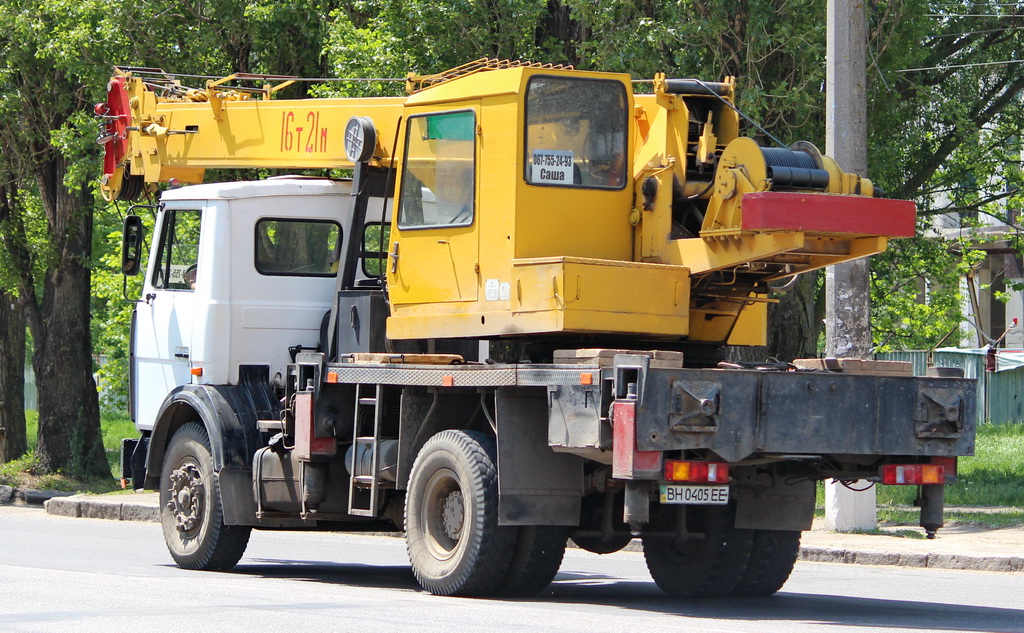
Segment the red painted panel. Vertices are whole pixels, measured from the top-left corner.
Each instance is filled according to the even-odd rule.
[[[649,478],[659,478],[662,473],[662,453],[658,451],[636,451],[636,418],[637,400],[620,400],[614,402],[612,414],[613,426],[613,477],[624,479]]]
[[[104,164],[103,171],[104,175],[110,176],[121,162],[127,150],[127,128],[130,124],[131,116],[129,97],[124,88],[125,81],[124,77],[115,77],[108,83],[108,98],[106,103],[96,104],[96,114],[109,116],[114,118],[106,119],[105,131],[108,137],[104,145]]]
[[[315,436],[313,417],[313,398],[312,393],[300,392],[294,395],[295,409],[295,454],[298,459],[308,460],[318,456],[330,456],[335,454],[337,445],[335,437],[319,438]]]
[[[916,205],[911,201],[832,194],[783,192],[761,192],[746,194],[742,200],[742,229],[747,230],[791,230],[807,232],[867,236],[900,237],[914,237]]]

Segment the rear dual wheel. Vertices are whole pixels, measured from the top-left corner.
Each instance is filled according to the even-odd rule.
[[[773,595],[785,584],[793,569],[798,556],[801,532],[797,531],[767,530],[755,530],[749,561],[743,575],[737,584],[728,594],[735,596],[760,597]]]
[[[753,543],[753,531],[736,529],[734,525],[734,507],[730,506],[703,506],[686,509],[687,533],[703,533],[703,538],[690,538],[683,540],[662,536],[642,536],[645,560],[652,577],[658,586],[667,594],[674,597],[717,597],[727,595],[740,581],[748,564]],[[660,521],[652,523],[652,531],[678,531],[676,517],[668,508],[663,508],[665,514]]]
[[[497,592],[506,596],[529,596],[542,592],[551,582],[557,573],[563,559],[568,539],[568,528],[557,526],[542,526],[519,526],[516,547],[509,569]]]
[[[406,500],[406,544],[414,575],[424,588],[437,595],[486,595],[496,591],[509,568],[515,545],[515,528],[499,526],[496,457],[495,443],[491,437],[476,432],[447,430],[435,435],[421,449],[412,468]]]
[[[530,595],[543,590],[557,573],[566,546],[567,529],[553,526],[499,526],[496,447],[492,436],[470,431],[446,430],[432,437],[419,452],[410,474],[405,513],[407,551],[417,580],[426,590],[439,595]]]
[[[644,554],[652,577],[662,590],[674,597],[718,597],[728,595],[743,597],[764,597],[776,593],[790,576],[799,552],[800,531],[738,529],[734,527],[735,517],[733,505],[725,506],[705,506],[687,510],[687,531],[704,533],[703,539],[692,538],[681,542],[670,538],[643,538]],[[655,529],[674,531],[677,525],[665,517]]]

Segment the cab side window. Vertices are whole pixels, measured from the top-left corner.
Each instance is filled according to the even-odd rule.
[[[406,151],[403,164],[401,195],[398,223],[402,229],[447,226],[467,226],[473,223],[474,214],[475,176],[475,115],[473,111],[458,111],[410,117],[407,128]]]
[[[155,288],[170,290],[193,290],[198,273],[198,254],[201,220],[201,209],[173,209],[165,212],[156,266],[154,268],[152,283]]]
[[[605,189],[621,189],[626,186],[627,110],[628,101],[624,86],[618,81],[537,75],[529,80],[526,99],[524,176],[527,183],[532,185]]]
[[[255,229],[255,266],[258,272],[265,275],[302,276],[334,276],[337,272],[342,243],[340,226],[333,221],[317,220],[292,220],[276,218],[263,218],[257,222]]]

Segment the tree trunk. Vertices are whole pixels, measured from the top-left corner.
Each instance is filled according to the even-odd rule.
[[[729,349],[728,359],[736,361],[760,362],[773,358],[783,362],[789,362],[797,358],[813,358],[817,356],[817,344],[823,328],[824,308],[818,282],[819,270],[799,275],[791,287],[781,292],[774,293],[771,298],[778,299],[779,303],[768,305],[767,346],[733,347]]]
[[[558,0],[549,0],[548,9],[538,28],[537,35],[537,44],[541,44],[548,38],[561,42],[564,58],[557,62],[576,66],[580,64],[579,50],[581,42],[585,42],[590,38],[586,26],[581,24],[573,18],[571,6]]]
[[[24,399],[25,377],[24,371],[25,355],[25,320],[20,306],[16,303],[16,298],[0,289],[0,463],[4,463],[20,457],[27,451],[27,439],[24,409]]]
[[[38,169],[41,199],[61,258],[46,272],[42,303],[29,307],[29,322],[35,347],[33,362],[38,392],[39,439],[35,455],[41,467],[48,472],[60,471],[71,476],[86,479],[111,476],[102,443],[99,419],[98,394],[92,370],[90,319],[90,268],[92,211],[87,190],[68,191],[63,182],[65,167],[63,159],[56,158]]]
[[[813,271],[799,276],[792,287],[773,296],[781,301],[769,307],[768,345],[771,355],[781,361],[789,362],[796,358],[813,358],[817,356],[817,344],[823,328],[824,308],[818,282],[819,271]]]

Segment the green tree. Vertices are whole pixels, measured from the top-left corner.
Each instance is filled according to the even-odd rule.
[[[90,49],[95,67],[107,74],[113,62],[130,61],[133,66],[156,67],[183,74],[180,79],[186,86],[203,87],[203,79],[184,75],[222,76],[235,72],[323,78],[328,72],[323,52],[330,14],[347,3],[324,1],[313,2],[296,0],[258,1],[212,0],[201,2],[147,2],[144,6],[124,1],[115,3],[109,21],[124,25],[125,41],[118,41],[121,59],[112,59],[109,48]],[[93,334],[96,350],[106,361],[98,370],[105,394],[104,407],[122,408],[127,398],[129,327],[133,304],[127,301],[120,269],[120,224],[126,209],[124,205],[110,204],[96,218],[93,293]],[[257,178],[264,174],[258,171],[210,171],[206,172],[208,181]],[[287,97],[307,96],[311,83],[302,82],[285,90]],[[135,46],[139,39],[130,34],[150,33],[152,47]],[[128,282],[127,297],[138,297],[138,282]],[[90,167],[94,174],[100,164],[93,153]],[[103,86],[106,77],[93,79],[95,86]],[[160,15],[162,20],[152,23],[151,15]]]
[[[92,374],[90,318],[90,268],[93,220],[96,207],[91,183],[95,178],[95,154],[90,141],[95,132],[90,115],[92,101],[103,92],[106,70],[89,61],[99,50],[115,50],[114,43],[120,41],[125,51],[123,32],[114,27],[107,2],[88,2],[12,0],[0,3],[0,27],[17,46],[4,47],[0,56],[0,140],[3,144],[3,172],[11,175],[8,184],[19,192],[4,209],[4,260],[10,265],[3,283],[18,300],[34,342],[32,360],[40,396],[37,460],[41,468],[81,477],[110,477],[100,437],[96,386]]]
[[[980,261],[981,254],[971,249],[971,242],[992,239],[974,229],[987,216],[1000,221],[1010,220],[1009,213],[1021,207],[1021,156],[1024,116],[1020,95],[1024,85],[1024,67],[1018,62],[1024,26],[1024,6],[1002,2],[906,0],[881,7],[874,15],[872,79],[870,83],[870,172],[891,196],[918,200],[920,235],[929,237],[892,244],[889,252],[873,259],[874,338],[882,348],[931,348],[952,332],[945,344],[959,343],[957,328],[962,319],[959,298],[960,279]],[[943,227],[952,227],[959,218],[959,230],[942,232]]]

